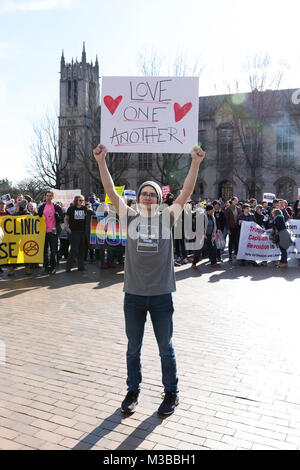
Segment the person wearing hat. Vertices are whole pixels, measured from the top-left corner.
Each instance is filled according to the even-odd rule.
[[[191,151],[192,159],[191,166],[180,194],[172,205],[160,210],[160,206],[162,202],[162,192],[160,186],[152,181],[146,181],[139,188],[137,192],[137,202],[139,209],[139,213],[129,208],[115,190],[114,183],[108,170],[106,162],[107,149],[100,143],[94,151],[94,156],[98,164],[102,183],[105,191],[108,195],[122,223],[127,225],[127,234],[125,256],[124,283],[124,306],[126,335],[128,339],[127,356],[127,394],[121,405],[122,413],[132,414],[137,406],[142,378],[141,362],[140,357],[147,313],[149,311],[160,354],[162,370],[162,380],[165,394],[164,399],[159,408],[158,413],[165,416],[172,414],[179,402],[178,391],[178,381],[175,354],[172,342],[173,320],[173,309],[172,293],[176,290],[175,281],[172,238],[171,231],[174,223],[181,213],[194,188],[197,178],[199,167],[205,156],[205,152],[200,147],[196,147]]]

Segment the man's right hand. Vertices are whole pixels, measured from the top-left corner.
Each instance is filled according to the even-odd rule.
[[[72,232],[70,228],[67,228],[66,231],[67,233],[72,234]]]
[[[94,156],[95,160],[99,163],[105,160],[106,154],[107,154],[107,150],[105,146],[101,144],[99,144],[93,151]]]

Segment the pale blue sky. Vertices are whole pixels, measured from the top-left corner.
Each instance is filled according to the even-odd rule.
[[[192,65],[197,58],[199,64],[204,67],[200,77],[200,95],[225,92],[224,82],[238,77],[242,82],[241,68],[249,56],[269,53],[273,60],[274,70],[285,60],[283,87],[300,87],[300,54],[298,36],[300,3],[296,0],[250,0],[208,0],[150,0],[0,0],[0,148],[1,164],[0,179],[6,177],[15,182],[29,175],[26,168],[30,159],[29,146],[33,136],[33,123],[39,120],[47,110],[52,111],[58,104],[59,71],[61,52],[64,48],[67,63],[72,57],[80,59],[83,40],[86,44],[87,59],[94,61],[97,53],[99,58],[100,75],[139,75],[138,54],[155,52],[165,60],[161,75],[168,73],[175,56],[179,54],[187,57]]]

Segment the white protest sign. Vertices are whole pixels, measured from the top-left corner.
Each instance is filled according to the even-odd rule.
[[[13,200],[8,200],[10,201],[6,201],[6,211],[10,214],[12,214],[16,212],[16,210],[15,205]]]
[[[263,196],[263,200],[268,201],[266,202],[270,202],[272,203],[275,198],[275,194],[271,193],[264,193]]]
[[[124,196],[128,199],[136,200],[136,191],[132,190],[124,190],[123,195]]]
[[[189,153],[198,140],[199,81],[197,77],[102,77],[101,132],[101,141],[110,152],[142,153]]]
[[[276,261],[280,259],[281,254],[279,248],[277,247],[270,241],[269,236],[271,230],[266,231],[254,222],[243,221],[241,225],[241,229],[237,259],[257,261]]]
[[[289,230],[295,243],[289,247],[288,252],[288,257],[291,258],[300,258],[300,220],[294,219],[290,219],[286,224],[287,229]]]
[[[2,195],[0,198],[1,200],[6,201],[10,201],[11,199],[11,198],[10,194],[4,194],[6,195]]]
[[[269,237],[271,230],[265,230],[255,223],[243,221],[241,227],[241,229],[237,259],[257,261],[276,261],[280,259],[281,255],[280,248],[273,244]],[[288,251],[288,257],[293,258],[300,258],[300,220],[294,220],[292,219],[286,224],[292,235],[295,240],[295,245],[291,245]]]
[[[81,195],[81,190],[79,189],[63,190],[53,189],[54,195],[54,201],[52,202],[61,202],[64,209],[67,209],[70,205],[76,195]]]

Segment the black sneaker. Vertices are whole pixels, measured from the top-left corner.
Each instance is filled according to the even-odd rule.
[[[136,407],[138,403],[138,400],[139,392],[131,391],[129,391],[126,396],[121,405],[121,411],[126,414],[130,414],[134,413]]]
[[[158,414],[163,415],[169,415],[173,413],[175,409],[175,408],[179,403],[179,394],[176,392],[165,392],[164,397],[164,399],[159,408],[157,412]]]
[[[50,268],[49,270],[49,274],[55,274],[56,272],[56,268]]]

